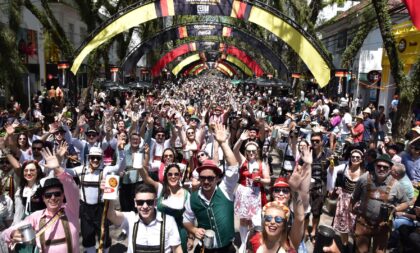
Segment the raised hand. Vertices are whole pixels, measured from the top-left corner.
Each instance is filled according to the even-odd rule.
[[[60,165],[57,156],[48,148],[43,148],[41,151],[41,153],[45,161],[45,167],[49,169],[56,169],[60,167]]]
[[[58,124],[54,123],[53,123],[49,125],[49,132],[50,134],[54,134],[58,129]]]
[[[301,157],[304,162],[305,163],[311,165],[313,161],[313,152],[311,148],[307,146],[303,146],[301,149],[302,155],[302,157]]]
[[[6,131],[7,134],[10,135],[14,134],[15,130],[15,129],[12,124],[9,124],[9,123],[4,126],[4,127]]]
[[[60,160],[62,161],[66,154],[68,149],[68,145],[67,142],[63,141],[59,144],[59,145],[56,151],[56,155],[59,159]]]
[[[246,130],[242,132],[240,136],[240,138],[243,142],[244,141],[248,139],[249,139],[249,132],[250,131]]]
[[[228,134],[226,129],[224,125],[222,124],[215,124],[214,131],[214,136],[217,142],[221,143],[225,142],[228,138]]]

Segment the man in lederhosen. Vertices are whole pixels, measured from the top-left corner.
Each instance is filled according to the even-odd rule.
[[[216,124],[214,132],[214,136],[219,145],[222,149],[227,163],[226,171],[221,183],[218,186],[219,176],[222,172],[216,163],[211,160],[206,160],[197,170],[201,184],[199,190],[192,193],[190,197],[186,202],[184,216],[184,225],[190,234],[194,234],[196,239],[203,240],[206,230],[213,230],[215,234],[213,241],[212,253],[232,253],[236,251],[232,243],[234,236],[234,220],[233,205],[234,189],[239,178],[238,169],[238,163],[231,149],[228,144],[228,135],[225,127],[221,124]],[[202,250],[203,245],[199,245],[194,249],[196,253]],[[198,226],[194,226],[194,220],[197,220]]]
[[[114,225],[129,228],[128,237],[128,253],[138,252],[159,253],[182,253],[181,242],[177,225],[173,217],[169,215],[162,216],[161,213],[156,211],[156,198],[157,194],[156,190],[153,186],[145,184],[141,184],[136,187],[134,202],[138,213],[137,215],[134,211],[128,212],[115,211],[113,202],[111,201],[107,216]]]
[[[101,235],[101,219],[103,214],[104,204],[102,200],[102,192],[100,188],[100,182],[108,174],[113,173],[117,174],[125,168],[125,153],[123,149],[123,144],[119,141],[118,150],[118,158],[116,165],[112,166],[103,166],[102,160],[103,156],[103,152],[101,148],[97,147],[91,147],[88,156],[88,164],[65,170],[80,179],[80,197],[81,201],[80,210],[81,229],[82,239],[82,244],[87,253],[92,253],[96,252],[95,246],[96,244],[95,234],[99,239]],[[109,222],[105,221],[105,243],[104,248],[107,249],[111,246],[111,240],[109,236]]]
[[[392,177],[391,170],[393,163],[388,155],[382,155],[375,160],[374,173],[366,173],[360,177],[356,184],[350,204],[350,209],[357,214],[355,230],[355,238],[356,252],[368,252],[373,239],[373,247],[372,251],[377,253],[386,251],[388,239],[391,229],[389,221],[389,217],[392,212],[400,212],[407,209],[409,200],[403,188],[397,180]],[[360,205],[354,205],[360,201]]]

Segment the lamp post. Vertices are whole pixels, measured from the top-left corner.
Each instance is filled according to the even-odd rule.
[[[111,81],[115,83],[117,82],[118,78],[119,67],[115,66],[111,66],[110,68],[111,76]]]
[[[346,91],[347,77],[351,72],[345,69],[336,69],[334,73],[335,77],[339,78],[338,79],[338,81],[337,94],[343,96],[341,95],[345,95],[343,91]]]
[[[67,82],[67,68],[68,70],[70,66],[69,62],[65,61],[62,61],[57,64],[57,67],[60,72],[60,76],[59,85],[64,88],[66,88]]]

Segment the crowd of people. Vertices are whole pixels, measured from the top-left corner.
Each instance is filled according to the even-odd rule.
[[[296,97],[275,95],[270,89],[253,86],[235,86],[227,79],[210,74],[184,80],[182,84],[167,83],[146,92],[131,91],[116,95],[100,89],[92,90],[74,106],[66,105],[65,97],[52,89],[34,96],[30,109],[24,114],[18,102],[12,99],[1,113],[0,122],[3,132],[0,136],[1,197],[0,214],[1,248],[3,252],[97,252],[108,252],[114,242],[110,236],[110,229],[122,229],[117,240],[127,240],[127,252],[207,252],[218,253],[241,252],[309,252],[307,245],[320,243],[318,231],[322,213],[334,217],[331,226],[337,235],[332,244],[324,245],[324,252],[383,252],[387,251],[420,252],[420,231],[416,224],[420,217],[420,201],[418,190],[420,179],[420,126],[414,122],[404,140],[393,140],[391,124],[383,106],[370,104],[365,108],[355,108],[347,98],[332,99],[315,90],[302,92]],[[114,200],[103,199],[107,178],[110,174],[119,176],[118,198]],[[235,236],[235,219],[239,221],[240,243],[233,244]],[[27,235],[28,226],[35,236],[28,241]],[[393,101],[391,113],[398,109],[398,102]]]

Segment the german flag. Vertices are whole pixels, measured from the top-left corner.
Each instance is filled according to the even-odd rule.
[[[175,16],[174,2],[174,0],[161,0],[155,2],[155,6],[157,17]]]
[[[242,2],[238,0],[236,0],[233,2],[232,9],[230,17],[246,20],[248,20],[252,8],[253,7],[245,2]]]

